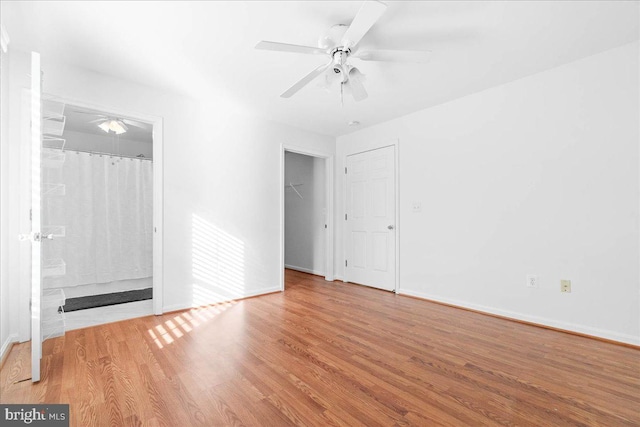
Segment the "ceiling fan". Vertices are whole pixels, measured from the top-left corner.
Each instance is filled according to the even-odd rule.
[[[428,62],[431,51],[390,50],[359,50],[359,42],[384,13],[387,6],[382,2],[371,0],[364,2],[350,25],[337,24],[331,27],[325,34],[320,37],[317,47],[290,44],[268,41],[261,41],[254,47],[257,49],[329,56],[329,62],[316,68],[280,95],[284,98],[289,98],[318,77],[325,73],[325,85],[329,87],[336,82],[340,82],[341,97],[344,89],[350,91],[355,101],[363,101],[368,95],[363,84],[364,76],[358,69],[349,63],[349,58],[355,58],[365,61],[408,62],[419,63]]]
[[[129,130],[128,126],[133,126],[142,129],[149,129],[146,124],[128,119],[124,119],[106,115],[87,112],[77,111],[79,113],[92,115],[98,118],[97,119],[89,121],[89,123],[97,123],[97,126],[102,130],[107,133],[113,132],[118,135],[125,133]]]

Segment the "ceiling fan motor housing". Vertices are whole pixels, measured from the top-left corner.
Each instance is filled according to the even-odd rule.
[[[331,55],[333,59],[333,64],[332,68],[334,73],[339,74],[341,78],[343,83],[348,80],[348,71],[346,63],[348,57],[350,53],[350,50],[343,47],[337,47],[332,50]]]

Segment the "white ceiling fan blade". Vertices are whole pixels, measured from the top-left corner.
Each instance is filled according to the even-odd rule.
[[[424,63],[428,62],[431,56],[431,51],[421,51],[399,50],[367,50],[356,52],[353,57],[366,61],[378,61],[399,62],[420,63]]]
[[[256,44],[255,48],[261,50],[266,50],[288,52],[308,54],[327,54],[327,49],[317,47],[297,45],[284,43],[275,42],[267,41],[262,41]]]
[[[353,67],[349,72],[349,77],[348,84],[351,90],[351,93],[355,101],[362,101],[368,97],[367,93],[362,82],[363,76],[357,68]]]
[[[315,69],[310,73],[304,77],[283,93],[280,96],[284,98],[289,98],[313,80],[320,75],[328,68],[332,65],[333,61],[322,65]]]
[[[329,28],[329,30],[321,36],[318,42],[318,46],[324,47],[329,50],[335,47],[340,46],[340,43],[344,35],[348,28],[348,25],[342,24],[336,24]]]
[[[365,1],[343,37],[342,41],[342,45],[347,48],[351,48],[358,44],[361,39],[378,20],[385,11],[387,6],[382,2],[370,0],[372,1]]]

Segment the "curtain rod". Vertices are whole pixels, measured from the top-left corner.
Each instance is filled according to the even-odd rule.
[[[93,155],[93,154],[101,156],[118,157],[123,158],[127,158],[141,160],[153,161],[153,158],[141,157],[121,155],[110,153],[103,152],[91,151],[72,149],[64,149],[53,147],[42,147],[51,150],[58,150],[64,152],[70,151],[80,153],[85,153]]]

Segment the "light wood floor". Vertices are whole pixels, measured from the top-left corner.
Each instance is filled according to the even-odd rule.
[[[66,336],[44,342],[42,381],[34,386],[29,382],[13,383],[30,376],[28,343],[14,346],[1,372],[1,403],[70,403],[71,426],[125,426],[129,425],[172,426],[228,426],[431,425],[640,426],[640,350],[525,325],[354,285],[326,282],[321,278],[287,270],[285,292],[200,309],[142,318],[67,332]]]

